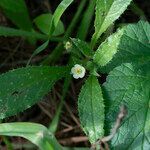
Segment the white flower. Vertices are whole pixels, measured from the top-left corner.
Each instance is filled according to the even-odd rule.
[[[64,46],[66,50],[68,50],[72,47],[72,43],[68,41],[64,44],[66,45]]]
[[[75,79],[82,78],[86,75],[85,74],[86,71],[84,67],[78,64],[76,64],[76,66],[75,64],[73,68],[72,66],[71,73],[72,75],[73,73],[73,76]]]

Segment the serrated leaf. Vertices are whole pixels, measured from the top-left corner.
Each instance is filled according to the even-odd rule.
[[[95,53],[95,54],[93,58],[94,62],[99,66],[104,66],[109,62],[111,61],[113,57],[117,52],[120,41],[121,38],[124,32],[123,28],[122,30],[117,30],[119,31],[114,34],[110,36],[100,45]]]
[[[30,31],[32,30],[32,23],[29,17],[28,11],[25,3],[24,0],[0,0],[0,6],[3,10],[7,17],[16,25],[20,28],[25,30]]]
[[[56,81],[60,79],[65,76],[68,71],[68,69],[64,67],[28,67],[24,68],[21,68],[7,72],[7,73],[0,75],[0,81],[1,85],[0,92],[0,119],[17,114],[17,113],[22,111],[30,107],[40,100],[44,95],[48,93]]]
[[[121,14],[125,11],[127,7],[130,3],[133,0],[124,0],[126,1],[122,0],[97,0],[96,3],[96,11],[95,28],[95,32],[92,38],[92,47],[94,46],[96,42],[103,32],[105,32],[108,27],[117,19],[118,19]]]
[[[93,56],[93,51],[92,51],[87,43],[79,39],[71,38],[70,38],[72,42],[75,47],[75,48],[77,51],[78,52],[82,53],[84,56],[91,57]]]
[[[48,14],[43,14],[39,16],[34,19],[34,22],[39,29],[39,30],[48,35],[50,31],[50,23],[52,20],[52,16],[49,12]],[[53,31],[53,36],[57,36],[63,34],[65,30],[64,27],[63,22],[62,24],[61,20],[59,20],[58,25],[56,27],[54,33]]]
[[[127,107],[128,114],[122,124],[112,141],[112,149],[119,150],[148,150],[150,147],[150,92],[150,73],[149,66],[150,68],[150,63],[138,67],[138,66],[132,64],[123,64],[112,71],[110,73],[105,84],[104,85],[105,96],[108,103],[108,109],[106,114],[107,118],[107,124],[112,128],[116,118],[119,111],[119,107],[123,104]]]
[[[0,135],[11,136],[19,136],[24,138],[30,141],[40,148],[40,150],[50,150],[57,149],[62,150],[62,148],[59,144],[55,138],[53,134],[51,134],[45,126],[39,124],[33,123],[25,123],[21,122],[23,123],[6,123],[0,124]]]
[[[85,83],[85,85],[83,86],[79,95],[78,102],[78,108],[81,125],[84,131],[88,137],[91,143],[93,143],[97,141],[98,139],[103,137],[104,133],[104,128],[103,130],[104,124],[104,106],[103,97],[102,93],[101,88],[97,79],[95,76],[90,76]]]
[[[138,64],[150,61],[150,25],[148,22],[140,21],[136,24],[131,24],[125,27],[124,29],[124,33],[120,41],[120,43],[118,47],[118,51],[117,53],[112,60],[106,67],[102,68],[103,73],[104,72],[108,72],[114,68],[114,67],[118,66],[123,63],[126,63],[135,62]]]

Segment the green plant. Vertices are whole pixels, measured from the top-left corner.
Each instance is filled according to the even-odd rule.
[[[83,0],[72,22],[68,28],[62,39],[66,41],[66,49],[70,56],[67,67],[46,66],[44,65],[54,64],[60,57],[64,49],[61,42],[54,50],[44,61],[41,66],[29,66],[22,68],[16,69],[0,75],[1,86],[0,93],[0,120],[13,115],[30,107],[40,100],[45,94],[49,92],[55,83],[60,79],[65,78],[61,100],[61,102],[54,118],[48,129],[40,124],[24,123],[4,123],[0,124],[0,135],[9,136],[20,136],[29,140],[43,150],[64,149],[70,149],[60,145],[55,138],[53,134],[56,130],[64,100],[71,80],[71,73],[77,79],[88,75],[79,95],[78,102],[78,109],[81,126],[88,138],[91,144],[94,149],[104,149],[103,144],[107,147],[109,142],[111,149],[120,150],[148,150],[150,146],[150,128],[149,124],[150,98],[150,44],[150,24],[146,21],[141,20],[138,23],[125,25],[109,36],[103,36],[111,25],[115,22],[126,9],[132,0],[93,0],[89,1],[89,5],[83,16],[76,38],[69,38],[74,27],[84,7],[86,0]],[[59,19],[65,10],[73,1],[67,0],[63,0],[57,8],[54,14],[43,14],[34,19],[34,22],[42,33],[37,33],[33,28],[26,9],[25,4],[23,0],[18,1],[12,0],[1,0],[0,5],[6,15],[21,29],[14,29],[3,27],[0,28],[0,35],[9,36],[23,36],[29,38],[44,40],[44,44],[36,49],[28,62],[28,66],[32,58],[45,49],[53,38],[53,36],[57,36],[65,32],[63,24]],[[91,23],[86,21],[87,16],[91,20],[94,11],[94,7],[96,12],[95,23],[94,22],[95,30],[90,42],[83,41],[87,35]],[[21,20],[16,19],[16,8],[22,12],[26,23],[25,28]],[[108,74],[106,81],[102,86],[99,81],[103,72]],[[98,40],[103,37],[106,37],[105,41]],[[83,33],[83,27],[87,24]],[[8,6],[11,1],[12,7]],[[122,111],[119,112],[120,106]],[[92,14],[88,14],[89,10]]]

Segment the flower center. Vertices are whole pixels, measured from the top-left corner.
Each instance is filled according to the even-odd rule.
[[[76,72],[77,74],[81,74],[82,72],[82,70],[78,68],[77,67]]]

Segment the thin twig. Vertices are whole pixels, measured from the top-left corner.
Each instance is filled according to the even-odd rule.
[[[95,143],[92,145],[91,149],[94,150],[95,150],[96,146],[99,145],[100,145],[102,150],[109,150],[109,145],[106,143],[108,142],[114,137],[118,130],[124,117],[127,115],[127,110],[125,106],[124,105],[120,107],[120,111],[117,118],[114,126],[111,131],[111,134],[107,136],[106,136],[99,140]]]
[[[115,124],[112,130],[110,135],[105,137],[100,140],[103,142],[107,142],[111,140],[115,135],[120,126],[123,119],[126,115],[127,114],[127,110],[125,106],[123,105],[120,109],[120,113],[119,113]]]
[[[70,144],[77,143],[84,142],[88,141],[88,138],[85,136],[79,136],[75,137],[71,137],[63,139],[59,139],[59,142],[64,145],[65,145],[69,143]]]

